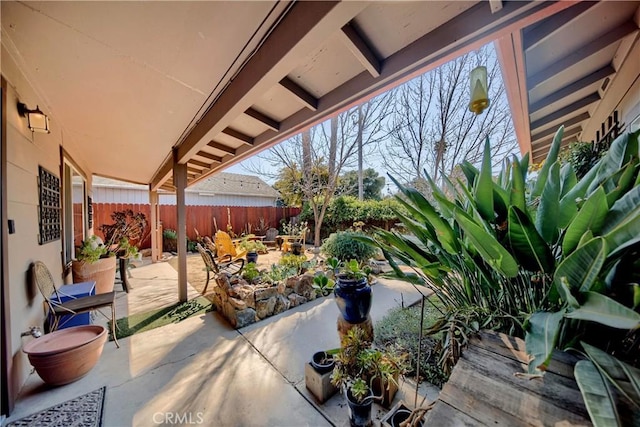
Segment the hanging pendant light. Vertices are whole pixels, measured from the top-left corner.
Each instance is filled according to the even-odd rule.
[[[471,100],[469,104],[469,110],[478,115],[482,113],[489,105],[487,78],[487,68],[484,66],[478,66],[471,71],[470,76],[470,88]]]

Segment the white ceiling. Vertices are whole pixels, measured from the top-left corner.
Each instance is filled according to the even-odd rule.
[[[46,103],[40,106],[63,131],[65,148],[81,158],[95,174],[171,189],[173,160],[187,164],[190,185],[274,144],[327,117],[495,39],[534,24],[570,6],[572,2],[491,2],[503,7],[493,14],[489,2],[435,1],[413,2],[172,2],[1,2],[2,43]]]

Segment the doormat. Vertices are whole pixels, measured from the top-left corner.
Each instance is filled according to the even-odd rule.
[[[64,402],[31,415],[9,423],[6,427],[23,427],[27,426],[50,427],[98,427],[102,426],[104,399],[106,387],[101,388],[86,394]]]
[[[200,296],[189,301],[158,309],[147,312],[135,314],[124,318],[118,319],[117,324],[116,332],[118,339],[126,337],[141,332],[146,331],[172,323],[177,323],[195,315],[202,314],[213,310],[213,305],[207,298]]]

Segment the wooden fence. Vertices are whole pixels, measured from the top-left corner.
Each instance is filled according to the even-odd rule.
[[[265,206],[261,207],[191,206],[186,206],[187,237],[191,240],[196,240],[196,229],[201,236],[212,236],[218,228],[227,231],[227,225],[230,224],[235,234],[248,233],[251,226],[251,233],[255,233],[257,228],[262,226],[266,229],[271,227],[278,228],[282,219],[289,220],[290,217],[297,216],[300,212],[299,208]],[[134,212],[142,212],[150,223],[151,208],[149,204],[93,203],[93,215],[95,235],[103,236],[99,229],[102,224],[112,224],[111,213],[130,209]],[[160,219],[163,229],[177,229],[177,211],[175,205],[160,205]],[[149,233],[139,247],[148,249],[151,245]]]

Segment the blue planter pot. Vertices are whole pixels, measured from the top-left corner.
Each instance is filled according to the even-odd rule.
[[[365,278],[353,280],[348,279],[338,276],[334,290],[335,297],[337,305],[344,319],[348,322],[354,324],[364,322],[367,318],[370,311],[372,300],[371,288]]]

